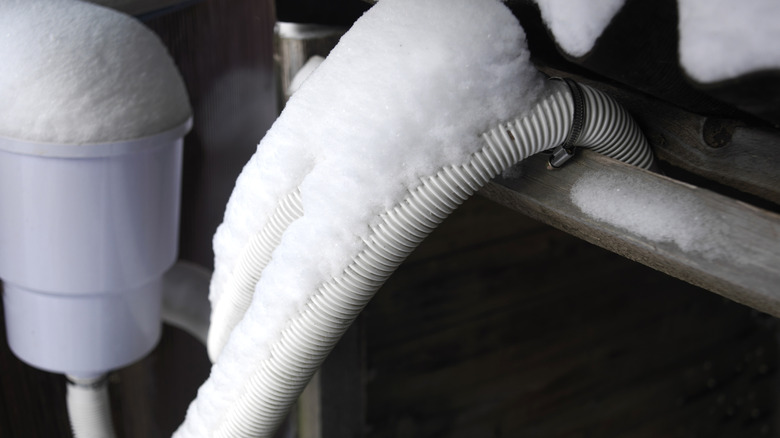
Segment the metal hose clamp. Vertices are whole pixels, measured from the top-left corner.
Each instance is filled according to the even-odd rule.
[[[552,155],[548,161],[548,168],[559,168],[575,155],[575,147],[578,141],[584,126],[585,118],[585,101],[584,94],[580,86],[573,79],[554,77],[550,80],[559,80],[564,82],[569,88],[572,96],[574,108],[572,122],[567,139],[563,143],[552,150]]]

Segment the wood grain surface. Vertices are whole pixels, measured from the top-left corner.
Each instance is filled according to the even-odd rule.
[[[364,314],[367,366],[367,437],[410,437],[752,437],[775,436],[777,392],[777,351],[775,318],[743,306],[602,249],[478,197],[469,201],[430,236],[379,292]]]
[[[559,171],[547,171],[543,156],[532,157],[522,164],[519,177],[502,179],[490,184],[483,190],[483,194],[494,200],[595,244],[658,270],[767,313],[780,316],[780,215],[754,207],[748,204],[650,172],[644,171],[584,150],[580,157]],[[609,175],[625,179],[634,185],[669,196],[685,196],[694,199],[703,216],[716,218],[727,227],[717,236],[718,246],[728,251],[728,255],[715,257],[707,253],[683,250],[673,243],[657,242],[619,227],[588,217],[571,200],[570,192],[573,185],[583,177],[596,174]]]

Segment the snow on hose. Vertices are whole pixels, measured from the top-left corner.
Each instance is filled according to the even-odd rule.
[[[319,365],[382,284],[427,235],[459,205],[497,174],[530,155],[567,143],[588,148],[649,168],[653,158],[641,133],[616,102],[591,88],[547,80],[531,66],[523,32],[513,15],[496,0],[382,0],[360,19],[292,98],[240,176],[214,240],[216,258],[210,293],[213,309],[208,351],[215,364],[175,437],[270,437]]]

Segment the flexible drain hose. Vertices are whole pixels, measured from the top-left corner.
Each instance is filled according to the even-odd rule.
[[[270,261],[272,252],[279,244],[283,233],[292,222],[303,214],[299,190],[295,190],[283,199],[261,231],[254,235],[245,247],[228,282],[224,295],[217,303],[212,313],[211,322],[208,332],[207,348],[210,359],[215,362],[234,327],[239,323],[250,304],[257,283],[262,272]]]
[[[211,360],[215,361],[227,341],[230,333],[242,318],[250,304],[255,286],[287,226],[303,214],[299,192],[295,190],[283,199],[264,227],[246,245],[229,281],[223,296],[215,307],[209,331],[208,350]],[[568,87],[563,89],[572,112],[571,120],[576,114],[582,116],[582,120],[572,120],[568,122],[570,127],[577,125],[575,139],[568,139],[577,143],[570,145],[589,148],[610,157],[644,168],[654,167],[653,156],[644,137],[628,113],[611,98],[597,90],[566,80]],[[570,137],[573,130],[569,128],[566,135]],[[505,168],[520,160],[516,159]],[[503,141],[513,141],[511,137]],[[510,128],[508,134],[513,135]],[[486,136],[486,141],[492,141]]]
[[[111,438],[115,436],[111,415],[111,411],[108,393],[108,384],[107,379],[104,375],[94,378],[80,378],[68,376],[66,400],[71,427],[75,438]]]
[[[302,311],[290,320],[278,339],[270,346],[271,356],[256,367],[240,396],[211,435],[219,437],[260,437],[271,436],[311,377],[356,317],[383,283],[428,234],[464,201],[496,175],[529,156],[568,142],[573,146],[585,147],[644,168],[653,167],[653,156],[644,137],[625,110],[609,97],[593,88],[551,81],[548,93],[527,115],[498,126],[483,134],[484,147],[459,166],[446,166],[433,175],[422,180],[401,202],[379,216],[364,242],[364,247],[341,274],[323,283],[310,298]],[[282,201],[268,224],[248,243],[230,281],[230,286],[215,309],[209,341],[209,352],[215,359],[235,325],[243,316],[251,300],[255,285],[286,227],[303,213],[297,192],[292,192]],[[579,132],[571,139],[573,123]],[[575,103],[582,106],[575,114]],[[186,431],[186,423],[179,431]]]

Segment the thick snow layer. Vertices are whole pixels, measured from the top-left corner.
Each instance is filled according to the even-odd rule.
[[[721,243],[729,241],[724,237],[728,234],[729,224],[719,217],[712,215],[695,194],[688,192],[667,190],[662,184],[650,185],[644,183],[640,184],[626,176],[594,173],[583,176],[575,183],[570,194],[572,200],[584,214],[655,242],[666,242],[676,244],[682,251],[700,253],[705,259],[730,258],[731,251]]]
[[[30,141],[73,144],[98,143],[134,139],[159,133],[183,123],[191,115],[186,91],[174,64],[156,35],[133,18],[104,7],[73,0],[3,0],[0,4],[0,128],[0,136]]]
[[[780,3],[776,0],[679,0],[679,40],[680,60],[684,69],[691,78],[702,83],[711,83],[730,79],[755,71],[780,68]]]
[[[593,47],[595,43],[614,16],[623,6],[625,0],[576,1],[566,0],[536,0],[541,12],[542,17],[548,28],[552,33],[557,43],[567,54],[577,57],[587,54]]]
[[[260,279],[250,308],[221,354],[181,430],[201,434],[218,424],[228,405],[237,398],[253,367],[269,356],[269,348],[291,316],[296,315],[320,283],[340,273],[363,246],[373,219],[396,203],[425,176],[433,174],[445,164],[462,162],[482,145],[479,135],[500,122],[526,112],[541,94],[545,81],[530,64],[523,30],[509,10],[496,0],[382,0],[359,19],[328,57],[293,96],[240,175],[214,240],[215,266],[210,299],[219,301],[221,292],[246,241],[262,227],[281,199],[299,186],[305,215],[290,225]]]

